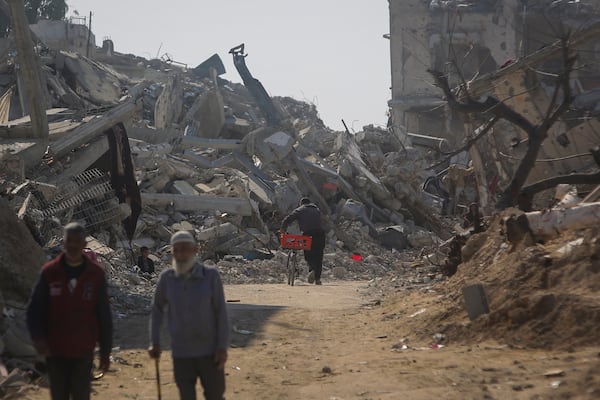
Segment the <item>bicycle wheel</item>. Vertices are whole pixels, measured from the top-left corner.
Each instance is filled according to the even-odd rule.
[[[289,251],[286,266],[287,275],[288,281],[288,285],[293,285],[294,275],[293,271],[294,271],[293,261],[292,260],[292,256],[294,253],[293,251]]]

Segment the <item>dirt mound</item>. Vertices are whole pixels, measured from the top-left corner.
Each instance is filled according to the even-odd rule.
[[[35,241],[25,225],[20,221],[4,199],[0,198],[0,290],[6,299],[12,299],[18,301],[25,301],[29,296],[42,265],[46,260],[45,253]]]
[[[514,346],[569,349],[574,346],[596,345],[598,340],[597,328],[600,324],[600,246],[600,227],[578,231],[568,232],[544,244],[521,244],[514,246],[506,242],[501,233],[501,218],[497,217],[487,232],[475,235],[469,239],[462,254],[468,257],[459,267],[456,275],[436,287],[436,291],[442,295],[434,300],[421,303],[427,310],[422,317],[409,322],[412,331],[423,337],[439,332],[444,333],[449,340],[461,342],[491,339]],[[461,291],[462,287],[481,282],[485,287],[491,312],[471,322],[467,317]]]

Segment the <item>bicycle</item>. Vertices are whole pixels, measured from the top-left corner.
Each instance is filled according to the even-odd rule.
[[[300,274],[297,257],[297,251],[302,250],[310,250],[312,243],[312,237],[309,236],[295,235],[283,233],[280,236],[280,244],[282,249],[288,249],[289,251],[287,259],[286,268],[288,281],[288,285],[294,286],[294,281]]]

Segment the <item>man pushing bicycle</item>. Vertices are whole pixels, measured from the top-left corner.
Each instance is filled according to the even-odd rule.
[[[300,202],[300,206],[285,217],[282,223],[281,231],[285,232],[289,226],[296,220],[303,235],[312,237],[312,244],[310,250],[304,250],[304,257],[309,267],[309,271],[308,282],[312,284],[321,285],[321,278],[324,250],[326,242],[325,232],[322,226],[321,213],[320,209],[307,198],[302,198]]]

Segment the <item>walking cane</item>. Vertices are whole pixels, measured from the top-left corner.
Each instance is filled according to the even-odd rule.
[[[162,400],[161,389],[160,377],[159,364],[159,358],[155,358],[155,364],[156,376],[157,388],[158,396],[158,400]]]

